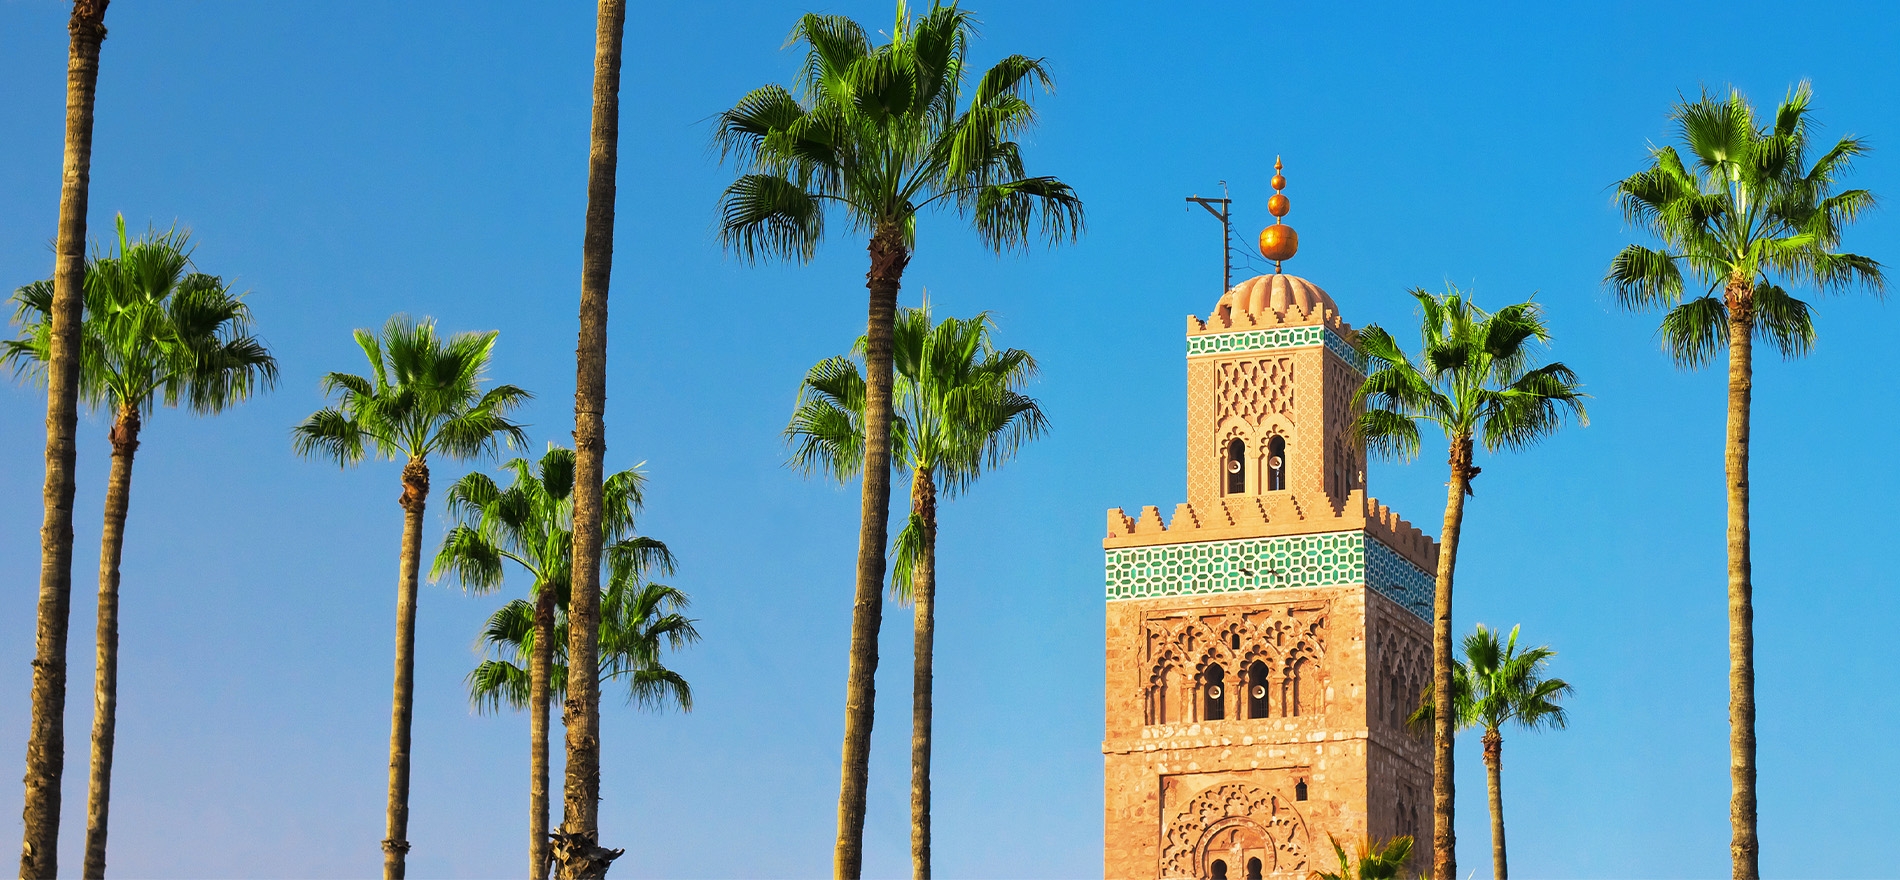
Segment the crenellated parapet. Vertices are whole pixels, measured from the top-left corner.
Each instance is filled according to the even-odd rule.
[[[1366,497],[1361,490],[1353,490],[1344,511],[1325,509],[1308,512],[1295,494],[1229,496],[1217,499],[1212,505],[1181,502],[1165,520],[1157,506],[1145,506],[1133,517],[1121,508],[1108,509],[1104,549],[1312,532],[1355,529],[1364,530],[1420,567],[1435,571],[1439,542],[1378,500]]]

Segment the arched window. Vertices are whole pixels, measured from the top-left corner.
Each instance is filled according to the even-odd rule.
[[[1256,719],[1269,717],[1268,680],[1268,667],[1263,661],[1255,660],[1250,665],[1247,672],[1248,692],[1248,700],[1247,717]]]
[[[1224,860],[1216,859],[1210,864],[1210,871],[1212,880],[1228,880],[1227,875],[1227,865]]]
[[[1224,672],[1218,664],[1209,664],[1203,675],[1205,699],[1205,708],[1203,714],[1203,721],[1225,720],[1225,689]]]
[[[1243,440],[1236,438],[1228,443],[1226,461],[1224,466],[1226,474],[1226,494],[1243,494],[1246,490],[1246,478],[1245,469],[1246,445]]]
[[[1262,872],[1263,868],[1262,861],[1258,858],[1250,858],[1247,863],[1246,880],[1262,880],[1263,876]]]
[[[1300,779],[1295,786],[1295,801],[1303,801],[1307,800],[1308,792],[1308,787],[1305,779]]]
[[[1284,490],[1286,479],[1286,443],[1283,437],[1276,435],[1269,439],[1267,446],[1266,479],[1268,491]]]

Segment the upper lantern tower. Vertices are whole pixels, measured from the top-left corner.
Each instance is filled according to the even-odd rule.
[[[1187,498],[1164,523],[1159,507],[1109,511],[1106,536],[1107,666],[1105,751],[1106,876],[1235,880],[1305,876],[1329,850],[1326,834],[1429,837],[1429,746],[1403,725],[1429,673],[1429,612],[1438,544],[1365,493],[1364,445],[1353,437],[1354,397],[1368,366],[1334,300],[1318,284],[1278,271],[1299,249],[1277,160],[1269,209],[1276,220],[1260,234],[1261,251],[1277,269],[1226,289],[1208,316],[1187,318]]]

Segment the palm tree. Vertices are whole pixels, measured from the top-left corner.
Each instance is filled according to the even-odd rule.
[[[1373,453],[1406,461],[1416,456],[1421,445],[1420,422],[1436,423],[1449,440],[1450,479],[1437,567],[1433,619],[1433,696],[1436,703],[1449,704],[1454,682],[1452,642],[1452,589],[1465,501],[1480,470],[1473,462],[1474,445],[1479,442],[1489,451],[1524,449],[1553,433],[1573,414],[1584,425],[1587,419],[1575,373],[1559,362],[1531,368],[1534,344],[1548,342],[1549,334],[1535,302],[1518,303],[1487,313],[1453,287],[1441,296],[1417,288],[1411,292],[1421,308],[1422,351],[1414,361],[1387,331],[1373,324],[1359,331],[1360,348],[1369,358],[1370,375],[1355,395],[1355,406],[1365,407],[1353,429]],[[1455,875],[1453,816],[1453,719],[1448,714],[1433,720],[1433,878],[1451,880]]]
[[[1369,837],[1363,837],[1357,842],[1354,852],[1350,855],[1337,839],[1328,834],[1338,861],[1338,870],[1334,872],[1314,870],[1309,875],[1310,880],[1395,880],[1403,869],[1414,845],[1413,837],[1405,836],[1394,837],[1383,844],[1376,843]]]
[[[598,0],[596,46],[576,367],[575,428],[577,490],[573,500],[573,582],[581,588],[570,611],[574,626],[569,651],[576,669],[593,670],[597,667],[602,499],[600,493],[604,471],[608,295],[611,278],[616,186],[621,56],[626,11],[625,0]],[[564,880],[603,877],[619,852],[598,845],[599,768],[599,693],[594,675],[584,674],[565,704],[566,754],[562,832],[555,838],[553,852]]]
[[[108,0],[74,0],[71,18],[64,146],[52,297],[48,309],[46,476],[43,491],[42,559],[37,602],[36,643],[24,780],[23,839],[20,877],[56,877],[61,790],[73,534],[72,516],[78,391],[80,383],[80,329],[85,269],[84,259],[93,119],[100,51],[106,32],[103,22]]]
[[[503,465],[513,476],[512,484],[504,490],[484,473],[469,473],[449,488],[448,510],[459,522],[444,538],[431,570],[432,580],[448,575],[472,592],[486,593],[502,586],[505,562],[512,561],[529,574],[531,603],[510,604],[526,629],[516,642],[527,647],[518,698],[510,697],[511,704],[531,709],[530,867],[533,880],[546,880],[549,868],[549,716],[552,693],[564,693],[564,687],[551,685],[551,674],[565,678],[565,662],[556,673],[549,672],[557,649],[565,656],[565,615],[571,564],[575,457],[573,451],[552,445],[536,464],[519,458]],[[673,558],[661,542],[632,534],[645,477],[638,469],[630,469],[607,477],[602,493],[608,563],[611,570],[672,572]],[[483,689],[477,695],[503,693],[496,686]],[[493,701],[476,700],[479,707],[493,708]]]
[[[893,323],[902,275],[914,248],[916,219],[929,206],[948,207],[971,219],[980,239],[996,252],[1023,246],[1039,234],[1052,244],[1080,235],[1083,205],[1069,186],[1052,177],[1027,176],[1015,138],[1035,122],[1032,94],[1053,84],[1043,60],[1012,54],[984,72],[966,105],[963,98],[966,51],[975,34],[975,17],[954,4],[935,2],[915,17],[901,0],[888,44],[873,45],[865,29],[844,16],[807,14],[790,34],[808,50],[797,91],[773,84],[754,90],[718,117],[715,141],[724,155],[746,169],[721,198],[721,238],[728,249],[745,260],[783,258],[807,262],[817,251],[828,209],[838,209],[853,229],[868,234],[865,420],[870,440],[866,442],[834,873],[840,878],[860,875],[862,838],[888,525]]]
[[[1497,632],[1480,625],[1463,640],[1464,660],[1455,661],[1452,703],[1454,723],[1459,730],[1482,726],[1490,810],[1495,880],[1508,877],[1501,791],[1502,726],[1512,722],[1527,730],[1566,727],[1568,714],[1557,702],[1572,692],[1571,686],[1561,679],[1544,678],[1549,659],[1557,653],[1545,645],[1519,652],[1516,645],[1519,629],[1516,625],[1502,642]],[[1417,727],[1429,727],[1435,721],[1433,697],[1428,691],[1407,723]]]
[[[250,332],[250,309],[216,277],[191,272],[189,235],[181,232],[153,233],[136,242],[128,242],[122,216],[118,220],[118,255],[88,261],[82,333],[79,394],[90,406],[110,408],[115,418],[108,436],[113,452],[104,508],[99,588],[95,696],[84,877],[103,877],[116,713],[120,568],[133,465],[143,421],[158,402],[212,415],[276,382],[276,361]],[[44,383],[50,355],[50,311],[55,287],[49,279],[23,287],[14,296],[23,335],[0,346],[0,360]]]
[[[936,517],[938,494],[949,498],[971,486],[985,466],[996,467],[1047,428],[1037,402],[1018,391],[1037,371],[1033,357],[1019,349],[996,350],[990,337],[993,326],[986,312],[969,319],[950,318],[933,326],[928,307],[898,310],[894,335],[895,400],[891,438],[893,467],[909,467],[912,475],[911,514],[897,541],[891,588],[900,601],[914,601],[915,642],[911,798],[914,877],[930,876],[930,778],[934,621]],[[856,476],[864,458],[863,409],[865,381],[856,361],[834,356],[813,367],[801,385],[799,403],[787,432],[794,444],[792,463],[808,472],[819,471],[842,482]],[[861,355],[867,346],[862,338],[854,350]]]
[[[1672,146],[1652,148],[1650,167],[1617,183],[1617,195],[1626,219],[1660,240],[1660,249],[1630,243],[1613,259],[1605,280],[1625,308],[1639,312],[1662,310],[1661,340],[1679,367],[1693,369],[1716,362],[1726,346],[1729,368],[1725,457],[1727,500],[1727,570],[1730,676],[1732,872],[1737,880],[1759,877],[1748,466],[1754,341],[1759,336],[1788,359],[1804,354],[1815,338],[1809,304],[1791,296],[1782,285],[1813,284],[1823,295],[1858,284],[1878,294],[1884,285],[1880,264],[1871,258],[1838,250],[1843,229],[1876,203],[1868,190],[1836,188],[1866,145],[1849,135],[1811,161],[1811,88],[1803,81],[1780,103],[1771,122],[1761,124],[1741,92],[1731,89],[1725,100],[1708,94],[1678,103],[1670,114],[1694,167]],[[1685,300],[1685,273],[1704,286],[1702,296]]]
[[[300,455],[331,460],[347,468],[371,454],[387,460],[404,460],[400,500],[404,518],[398,586],[395,668],[384,872],[386,880],[400,880],[406,867],[411,715],[413,709],[414,633],[422,522],[429,488],[429,454],[464,460],[492,454],[502,443],[512,447],[525,441],[524,431],[507,416],[532,396],[511,384],[481,390],[498,331],[456,334],[445,341],[437,335],[432,319],[416,323],[399,314],[386,323],[380,335],[358,329],[354,337],[371,365],[371,377],[331,372],[321,379],[322,390],[337,397],[336,405],[318,411],[293,430],[293,446]]]

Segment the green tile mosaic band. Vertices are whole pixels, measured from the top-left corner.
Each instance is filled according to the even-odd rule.
[[[1291,588],[1367,584],[1419,616],[1428,619],[1435,578],[1360,530],[1345,532],[1112,549],[1106,552],[1106,594],[1109,601],[1167,596],[1227,593]]]
[[[1310,346],[1323,344],[1364,375],[1367,365],[1366,357],[1329,328],[1318,325],[1303,326],[1192,336],[1187,338],[1187,354],[1191,356],[1209,354],[1261,351]]]

